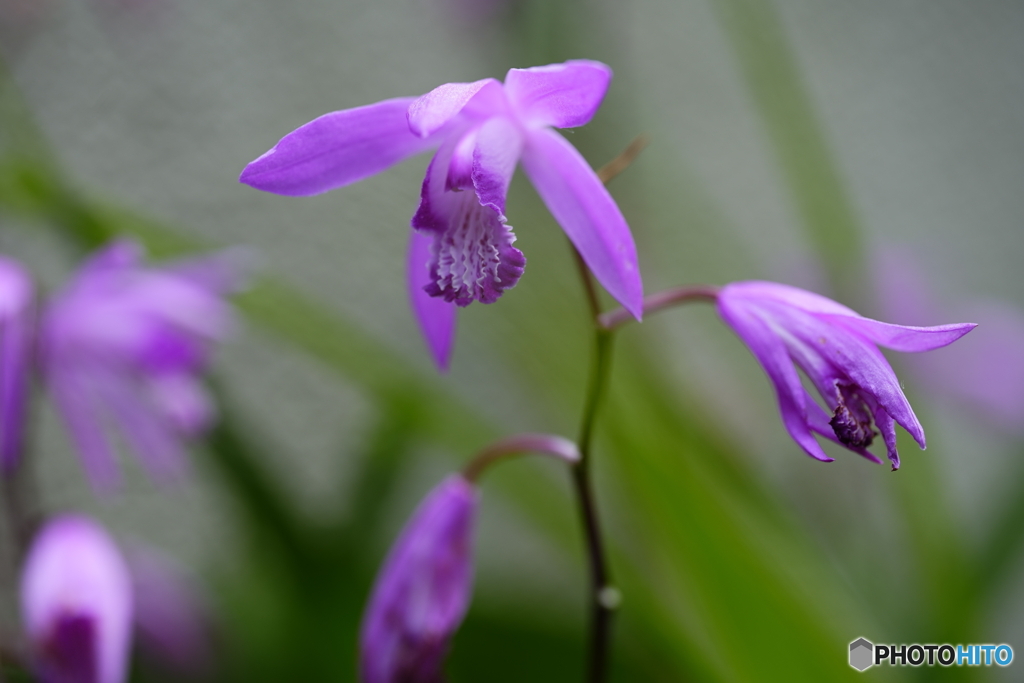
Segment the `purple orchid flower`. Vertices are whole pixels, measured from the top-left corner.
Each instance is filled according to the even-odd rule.
[[[472,538],[477,510],[478,497],[475,487],[460,475],[453,475],[437,486],[419,506],[391,550],[377,578],[362,622],[360,644],[360,670],[363,683],[439,683],[450,638],[461,623],[469,603],[472,586]]]
[[[22,613],[32,648],[34,665],[42,683],[120,683],[125,682],[131,635],[132,594],[129,573],[115,543],[101,526],[87,518],[79,516],[63,516],[50,521],[37,536],[30,550],[23,571],[21,589]]]
[[[867,450],[878,430],[882,436],[894,471],[901,466],[896,446],[895,423],[907,430],[923,450],[926,444],[923,429],[908,402],[893,371],[877,346],[908,352],[930,351],[952,343],[977,326],[971,323],[924,327],[900,326],[865,318],[841,304],[804,290],[770,282],[735,282],[723,288],[718,297],[718,313],[750,349],[775,387],[783,422],[793,439],[813,458],[831,462],[811,433],[825,437],[874,462],[882,462]],[[816,403],[802,384],[796,367],[805,373],[828,407],[831,417]]]
[[[0,465],[5,473],[10,473],[17,465],[21,453],[27,395],[27,385],[33,322],[33,288],[30,276],[18,263],[8,258],[0,257]]]
[[[438,148],[423,181],[420,205],[413,219],[408,275],[415,314],[437,365],[446,369],[454,336],[454,306],[465,306],[474,301],[492,303],[519,281],[526,259],[513,245],[516,238],[504,215],[506,193],[518,160],[555,218],[602,285],[639,320],[642,310],[642,286],[633,238],[621,212],[592,169],[574,147],[552,128],[572,128],[588,123],[600,105],[611,79],[611,69],[597,61],[575,60],[566,63],[509,71],[503,84],[493,79],[443,85],[418,98],[397,98],[362,107],[325,114],[287,135],[272,149],[248,165],[239,180],[260,190],[293,196],[313,195],[346,185],[380,172],[415,153]]]
[[[213,417],[213,406],[198,377],[208,363],[213,343],[224,338],[233,324],[232,310],[222,297],[237,284],[236,269],[221,255],[178,262],[158,268],[144,266],[139,246],[123,240],[106,247],[87,261],[68,285],[53,300],[44,315],[41,334],[42,364],[49,389],[96,488],[104,491],[118,482],[118,476],[107,427],[116,427],[156,477],[178,475],[185,464],[182,441],[206,429]]]

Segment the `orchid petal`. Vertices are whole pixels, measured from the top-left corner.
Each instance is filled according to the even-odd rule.
[[[473,157],[472,176],[474,188],[481,204],[493,208],[499,215],[499,220],[505,221],[505,201],[508,189],[523,147],[523,138],[518,129],[511,120],[504,117],[493,117],[480,127],[477,133]]]
[[[249,164],[238,180],[257,189],[286,196],[304,196],[313,195],[350,184],[380,172],[411,156],[436,146],[439,142],[433,137],[412,134],[406,114],[414,98],[396,98],[361,107],[328,113],[300,127],[283,138],[269,151]]]
[[[563,63],[525,69],[510,69],[505,80],[505,88],[508,98],[524,120],[530,123],[551,126],[558,128],[570,128],[584,125],[591,119],[602,102],[612,77],[612,70],[604,64],[589,60],[574,60]]]
[[[442,372],[448,369],[456,329],[456,305],[441,298],[428,295],[423,288],[429,284],[429,263],[432,257],[431,252],[432,236],[420,232],[414,229],[411,233],[407,267],[409,295],[414,314],[436,365]]]
[[[732,298],[741,298],[757,301],[773,301],[783,304],[789,308],[793,308],[816,314],[830,314],[860,317],[855,311],[839,303],[818,294],[792,286],[768,281],[742,281],[728,284],[722,291],[728,290],[728,296]]]
[[[561,135],[548,128],[529,132],[522,159],[524,169],[555,219],[561,226],[601,285],[637,319],[641,319],[643,304],[643,290],[634,242],[628,226],[618,207],[595,173],[575,148]]]
[[[947,346],[977,327],[975,323],[965,323],[926,327],[901,326],[861,317],[855,317],[827,315],[822,317],[862,335],[876,344],[902,352],[924,352]]]
[[[834,460],[826,455],[811,433],[811,426],[817,426],[808,419],[808,408],[806,402],[806,392],[795,369],[784,344],[756,314],[741,303],[720,298],[718,305],[719,314],[744,342],[767,374],[776,392],[783,423],[793,439],[813,458],[827,462]]]
[[[788,334],[807,350],[802,352],[791,347],[791,353],[801,353],[827,362],[835,371],[834,377],[846,379],[869,393],[887,413],[909,432],[922,445],[924,441],[923,428],[909,403],[891,366],[876,346],[860,335],[850,331],[843,325],[834,323],[835,316],[816,315],[772,301],[762,302],[761,308],[769,313]],[[842,321],[850,320],[843,316]]]
[[[102,426],[93,382],[89,378],[90,370],[86,367],[69,367],[50,368],[48,380],[53,399],[77,449],[82,458],[86,472],[94,489],[98,492],[110,492],[121,483],[112,446]]]
[[[412,101],[407,108],[407,125],[413,134],[425,138],[438,131],[464,111],[472,118],[481,118],[494,113],[500,113],[505,107],[505,97],[500,83],[491,77],[470,83],[450,83],[442,85]]]

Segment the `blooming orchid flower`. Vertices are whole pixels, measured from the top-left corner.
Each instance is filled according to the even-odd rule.
[[[97,252],[48,306],[42,322],[41,349],[43,368],[49,390],[97,489],[108,489],[118,479],[107,427],[116,427],[156,476],[173,476],[185,465],[182,441],[201,432],[213,418],[213,407],[199,377],[209,360],[214,342],[224,338],[233,323],[232,309],[222,296],[236,285],[234,268],[220,255],[169,264],[159,268],[144,266],[138,245],[122,240]]]
[[[819,434],[875,462],[882,462],[866,449],[880,431],[894,471],[901,466],[896,446],[895,423],[904,427],[923,450],[926,444],[923,428],[912,410],[893,370],[877,346],[908,352],[930,351],[953,343],[977,325],[970,323],[925,327],[900,326],[865,318],[841,304],[804,290],[770,282],[749,281],[729,284],[720,291],[717,304],[719,314],[749,348],[774,384],[784,425],[794,440],[814,459],[831,461],[812,435]],[[829,408],[827,414],[804,388],[796,368],[801,368]]]
[[[363,683],[435,683],[441,679],[441,671],[451,637],[462,621],[469,603],[473,578],[472,561],[473,533],[478,506],[478,495],[474,486],[460,475],[452,475],[436,487],[420,505],[393,546],[377,578],[362,622],[360,642],[360,670]]]
[[[131,632],[132,594],[129,573],[115,543],[102,527],[88,518],[77,516],[63,516],[50,521],[33,541],[23,570],[21,589],[22,612],[32,649],[34,665],[42,683],[122,683],[126,678]]]
[[[390,99],[375,104],[326,114],[295,130],[244,169],[239,180],[261,190],[291,196],[313,195],[347,185],[382,171],[413,154],[437,148],[422,185],[420,205],[413,218],[408,271],[413,308],[437,365],[446,369],[454,336],[455,308],[476,301],[492,303],[518,282],[526,263],[505,216],[506,193],[518,160],[555,218],[601,284],[638,319],[642,310],[642,286],[633,238],[621,212],[592,169],[573,146],[551,128],[570,128],[587,124],[600,105],[611,79],[611,69],[598,61],[576,60],[560,64],[508,71],[504,84],[490,78],[468,83],[447,83],[420,97]]]
[[[0,465],[4,472],[11,472],[16,466],[21,452],[27,395],[27,383],[32,335],[33,315],[33,289],[31,278],[21,265],[9,258],[0,257]]]

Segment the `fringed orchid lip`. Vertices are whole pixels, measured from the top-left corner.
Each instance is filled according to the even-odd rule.
[[[564,63],[509,71],[503,84],[494,79],[442,85],[418,98],[400,98],[327,114],[298,128],[245,168],[239,180],[263,191],[292,196],[317,194],[362,180],[422,151],[437,149],[423,183],[420,206],[413,218],[408,277],[412,307],[435,362],[441,370],[447,368],[454,339],[455,308],[476,301],[490,304],[518,282],[525,264],[505,215],[505,199],[514,170],[519,161],[548,208],[602,286],[638,320],[642,311],[643,290],[633,236],[621,212],[587,161],[554,129],[586,125],[600,106],[612,76],[610,67],[595,61],[575,60]],[[425,248],[422,234],[430,237],[430,246]]]
[[[783,421],[792,438],[811,456],[821,461],[831,461],[813,435],[823,436],[872,461],[881,462],[867,450],[879,433],[883,438],[893,471],[901,466],[896,444],[895,424],[899,424],[911,434],[922,449],[925,445],[924,431],[912,409],[893,370],[880,351],[879,346],[906,352],[923,352],[949,345],[977,326],[971,323],[924,327],[901,326],[865,318],[850,309],[824,297],[797,288],[770,282],[751,281],[728,284],[719,292],[717,305],[720,316],[738,335],[760,363],[775,388]],[[817,404],[801,383],[798,367],[816,387],[829,411]]]

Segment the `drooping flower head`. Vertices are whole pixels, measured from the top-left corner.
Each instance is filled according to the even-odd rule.
[[[362,621],[360,641],[360,670],[363,683],[438,683],[442,678],[442,668],[450,639],[462,621],[470,600],[473,574],[472,563],[473,536],[478,500],[476,488],[460,475],[452,475],[436,487],[419,506],[393,546],[378,576]]]
[[[866,449],[880,432],[894,471],[899,468],[895,429],[897,423],[908,431],[923,450],[926,444],[923,429],[906,398],[890,364],[881,353],[879,346],[906,352],[924,352],[953,343],[976,326],[972,322],[921,328],[896,325],[865,318],[841,304],[804,290],[770,282],[735,282],[723,288],[718,296],[718,313],[746,344],[765,371],[775,388],[783,421],[792,438],[813,458],[831,462],[812,434],[823,436],[873,461],[881,462]],[[822,398],[829,412],[824,411],[802,384],[797,368],[803,371]]]
[[[125,680],[130,645],[132,601],[130,580],[127,568],[114,542],[103,528],[88,518],[70,515],[53,519],[39,533],[30,550],[22,573],[21,592],[22,615],[32,649],[33,662],[42,683],[121,683]]]
[[[96,488],[109,488],[118,478],[108,428],[115,428],[156,476],[175,476],[184,465],[183,440],[202,431],[212,420],[213,407],[199,377],[209,360],[214,343],[228,334],[233,314],[223,295],[235,286],[237,271],[222,255],[177,262],[157,267],[145,266],[139,246],[122,240],[103,249],[86,262],[67,286],[53,299],[44,315],[41,334],[41,353],[47,385]]]
[[[27,381],[29,372],[33,317],[33,286],[28,273],[14,260],[0,256],[0,465],[5,473],[10,472],[17,464],[21,452],[27,395]]]
[[[258,189],[285,195],[312,195],[356,182],[423,150],[438,148],[422,184],[420,205],[413,219],[408,273],[414,310],[438,366],[447,367],[455,320],[454,306],[465,306],[474,301],[492,303],[517,282],[526,264],[523,254],[513,246],[516,238],[505,216],[506,192],[519,159],[544,202],[602,285],[639,319],[642,308],[642,287],[633,238],[621,212],[591,168],[570,143],[551,128],[570,128],[587,124],[600,105],[611,79],[611,69],[597,61],[575,60],[564,63],[509,71],[503,84],[493,79],[443,85],[418,98],[400,98],[327,114],[295,130],[244,169],[240,180]]]

